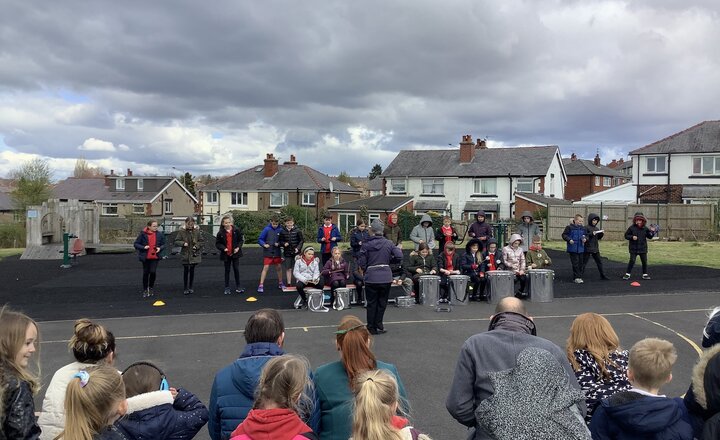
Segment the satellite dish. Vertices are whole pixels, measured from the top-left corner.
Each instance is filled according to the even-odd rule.
[[[329,184],[329,191],[332,193],[334,190],[334,186],[332,181],[330,181]]]

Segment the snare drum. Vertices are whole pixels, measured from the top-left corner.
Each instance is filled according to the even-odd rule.
[[[414,302],[414,298],[410,296],[398,296],[396,299],[396,306],[400,308],[408,308],[412,307]]]
[[[487,271],[485,274],[488,279],[490,303],[493,304],[497,304],[502,298],[514,296],[514,272],[510,271],[503,271],[498,270],[494,271]]]
[[[451,287],[450,300],[453,305],[467,305],[469,301],[469,296],[467,291],[467,287],[469,280],[469,276],[458,274],[449,276],[450,285]]]
[[[350,294],[348,288],[336,288],[335,291],[335,298],[333,302],[332,306],[334,310],[342,310],[350,308]]]
[[[530,286],[530,302],[552,302],[554,298],[554,289],[553,285],[554,277],[554,271],[547,269],[532,269],[528,271]]]
[[[318,289],[310,288],[306,288],[305,292],[307,296],[308,304],[308,309],[312,312],[327,312],[330,310],[324,306],[324,294],[322,290]]]
[[[434,308],[439,296],[439,292],[440,276],[434,275],[423,275],[419,277],[419,290],[418,295],[420,295],[419,300],[419,304],[426,304]]]

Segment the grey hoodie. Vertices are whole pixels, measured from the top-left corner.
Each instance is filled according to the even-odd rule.
[[[420,223],[413,228],[410,234],[410,238],[414,243],[414,249],[417,250],[419,245],[421,241],[425,242],[431,250],[436,248],[436,242],[434,238],[434,230],[432,226],[432,218],[428,214],[424,214],[421,218]],[[428,222],[429,226],[427,228],[423,227],[423,223]]]

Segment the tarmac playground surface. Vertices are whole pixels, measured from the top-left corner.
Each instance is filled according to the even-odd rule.
[[[60,261],[31,261],[9,258],[0,262],[0,300],[40,321],[42,380],[46,385],[55,371],[72,360],[66,348],[74,320],[81,317],[97,319],[116,335],[119,370],[137,360],[151,360],[163,368],[172,386],[184,386],[207,403],[214,375],[220,369],[235,360],[245,345],[242,333],[245,323],[253,310],[269,306],[282,309],[286,327],[285,351],[306,356],[314,367],[339,359],[334,343],[333,331],[341,316],[352,313],[365,320],[362,306],[339,312],[315,313],[290,309],[294,295],[282,294],[277,288],[273,269],[265,283],[266,294],[254,292],[261,268],[259,255],[250,248],[241,262],[241,277],[248,294],[223,296],[222,265],[216,256],[208,256],[197,269],[194,296],[182,296],[182,268],[177,260],[169,259],[160,263],[156,298],[141,299],[139,284],[141,267],[134,254],[83,256],[72,269],[59,269]],[[680,396],[686,391],[692,368],[700,350],[699,344],[708,309],[720,304],[720,271],[693,267],[653,267],[650,254],[650,273],[654,278],[632,288],[629,283],[640,277],[638,268],[631,281],[620,280],[625,265],[605,261],[606,270],[612,281],[601,281],[591,260],[583,285],[570,283],[569,261],[563,253],[551,252],[556,270],[555,301],[551,303],[527,303],[528,311],[535,319],[539,335],[564,347],[570,325],[577,314],[591,311],[605,315],[613,325],[625,348],[647,336],[664,338],[674,343],[679,355],[673,372],[674,380],[662,390],[669,396]],[[389,306],[385,318],[387,334],[375,336],[373,345],[377,358],[397,366],[411,402],[413,424],[436,439],[465,439],[466,429],[451,418],[444,406],[460,347],[469,336],[486,330],[494,306],[483,303],[471,303],[465,307],[456,306],[451,313],[438,313],[429,307],[417,306],[405,309]],[[159,297],[167,304],[162,307],[153,307],[152,302]],[[207,430],[203,429],[196,438],[208,439]],[[250,295],[258,298],[256,302],[244,301]],[[38,409],[43,395],[42,390],[37,399]]]

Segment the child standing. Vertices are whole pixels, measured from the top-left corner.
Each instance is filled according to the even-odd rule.
[[[447,242],[444,247],[444,251],[438,255],[438,271],[441,277],[440,284],[440,297],[438,301],[440,303],[450,303],[450,285],[451,281],[449,277],[451,275],[456,275],[461,273],[461,267],[460,258],[455,251],[455,245],[451,242]],[[456,295],[464,295],[464,292],[455,292]]]
[[[331,304],[334,303],[336,288],[345,288],[350,276],[350,268],[348,263],[342,258],[339,246],[332,249],[332,258],[326,262],[321,273],[324,278],[325,282],[329,284],[331,289]]]
[[[519,285],[519,290],[516,290],[515,296],[522,299],[527,298],[528,295],[526,291],[527,280],[526,269],[526,260],[521,245],[523,240],[519,234],[513,234],[510,238],[509,244],[502,249],[503,261],[507,269],[514,272],[515,276],[515,283]]]
[[[656,230],[654,226],[647,227],[646,224],[647,221],[642,212],[636,212],[633,219],[633,224],[627,230],[625,234],[625,239],[629,241],[629,251],[630,257],[626,272],[622,279],[626,280],[630,278],[633,267],[638,256],[640,256],[642,267],[642,279],[649,280],[650,278],[647,269],[647,251],[648,253],[647,239],[652,238]]]
[[[0,438],[7,439],[38,439],[41,431],[36,421],[33,397],[39,389],[38,379],[29,371],[28,366],[38,342],[38,329],[36,323],[25,314],[15,312],[3,307],[0,311],[0,386],[2,401],[2,406],[0,410],[0,418],[2,422],[2,432]]]
[[[487,241],[493,237],[493,231],[492,226],[486,223],[486,214],[484,210],[479,210],[475,216],[476,221],[471,225],[469,230],[468,235],[473,238],[477,238],[481,243],[481,251],[486,250],[487,245]]]
[[[175,246],[181,246],[180,257],[184,269],[183,274],[184,291],[183,294],[186,295],[194,293],[193,286],[195,267],[202,261],[202,247],[204,243],[204,238],[195,222],[194,218],[190,216],[186,218],[184,227],[179,230],[175,240]]]
[[[356,224],[356,228],[351,232],[350,241],[353,258],[357,259],[357,257],[361,249],[363,243],[366,242],[369,237],[369,233],[367,230],[367,224],[363,219],[359,219]]]
[[[163,233],[158,230],[158,222],[155,220],[149,220],[147,225],[135,240],[134,247],[138,252],[138,257],[142,264],[143,268],[142,287],[143,285],[142,296],[146,297],[152,296],[156,277],[156,272],[160,257],[160,253],[164,247],[165,243],[165,237]]]
[[[320,281],[320,272],[318,260],[315,256],[313,246],[306,246],[301,257],[296,259],[293,273],[296,280],[296,289],[302,300],[302,308],[307,307],[307,297],[305,291],[305,287],[318,288]]]
[[[224,294],[227,295],[232,294],[229,286],[230,272],[230,268],[233,268],[236,289],[235,292],[242,294],[246,290],[239,286],[239,259],[242,255],[242,246],[244,242],[244,236],[241,230],[233,224],[233,219],[231,215],[227,215],[222,218],[221,224],[222,226],[218,232],[216,238],[216,247],[219,252],[220,258],[224,263],[224,281],[225,285]]]
[[[436,248],[436,243],[434,239],[434,234],[432,218],[427,214],[423,214],[419,223],[412,230],[410,234],[410,238],[415,244],[415,251],[417,251],[419,244],[426,243],[431,252]]]
[[[321,244],[321,253],[323,266],[331,257],[332,248],[336,247],[338,243],[343,239],[338,228],[335,224],[332,223],[332,215],[326,214],[323,218],[323,224],[318,229],[317,238],[317,242]]]
[[[127,411],[124,417],[117,422],[117,426],[128,438],[161,440],[165,439],[172,440],[192,439],[207,422],[209,417],[208,411],[204,404],[193,394],[183,388],[175,389],[170,387],[163,372],[152,363],[142,361],[134,363],[125,369],[122,374],[127,400]]]
[[[287,285],[292,285],[292,274],[294,267],[296,257],[300,255],[304,245],[304,237],[302,231],[294,225],[294,217],[288,217],[285,221],[284,225],[280,233],[280,244],[283,250],[283,266],[285,269]]]
[[[439,253],[442,253],[446,244],[451,242],[454,244],[460,239],[456,230],[452,225],[452,219],[448,216],[443,217],[443,218],[443,224],[437,231],[435,235],[435,239],[438,244]]]
[[[470,297],[471,301],[484,299],[483,294],[480,290],[481,283],[480,274],[482,262],[482,252],[480,251],[482,244],[480,240],[476,238],[472,238],[467,244],[465,249],[465,253],[462,258],[461,265],[463,274],[469,276],[469,280],[471,292]]]
[[[593,439],[618,439],[667,438],[682,440],[690,440],[694,438],[688,412],[681,398],[668,398],[659,394],[660,388],[672,380],[672,368],[677,358],[677,353],[672,343],[658,338],[646,338],[636,343],[630,350],[627,375],[632,388],[627,391],[618,392],[607,399],[603,399],[593,415],[590,427]]]
[[[402,232],[400,227],[398,223],[398,214],[394,212],[390,212],[387,216],[387,222],[384,228],[383,232],[383,236],[388,239],[392,242],[397,246],[402,248]]]
[[[523,240],[521,245],[523,252],[527,253],[530,243],[533,237],[540,234],[540,230],[538,225],[534,221],[531,211],[524,211],[521,216],[522,222],[518,227],[517,232],[521,236]]]
[[[280,290],[284,290],[286,286],[283,282],[282,271],[282,259],[280,251],[280,235],[281,229],[278,218],[273,216],[268,224],[261,233],[258,239],[258,243],[263,249],[263,266],[257,290],[259,294],[264,292],[264,282],[270,266],[275,266]]]
[[[584,247],[583,264],[583,272],[591,255],[598,268],[602,280],[609,280],[609,278],[605,275],[599,249],[599,241],[604,237],[604,231],[598,227],[600,217],[594,213],[590,213],[588,216],[588,223],[586,227],[586,232],[587,240]]]
[[[566,249],[571,261],[573,273],[574,282],[578,284],[585,282],[582,280],[584,269],[583,263],[584,245],[586,241],[586,231],[583,225],[583,216],[577,213],[573,220],[564,230],[561,237],[567,242]]]
[[[526,255],[526,264],[529,269],[543,269],[552,264],[551,258],[547,254],[542,248],[542,241],[541,236],[537,235],[533,237],[532,242]]]

